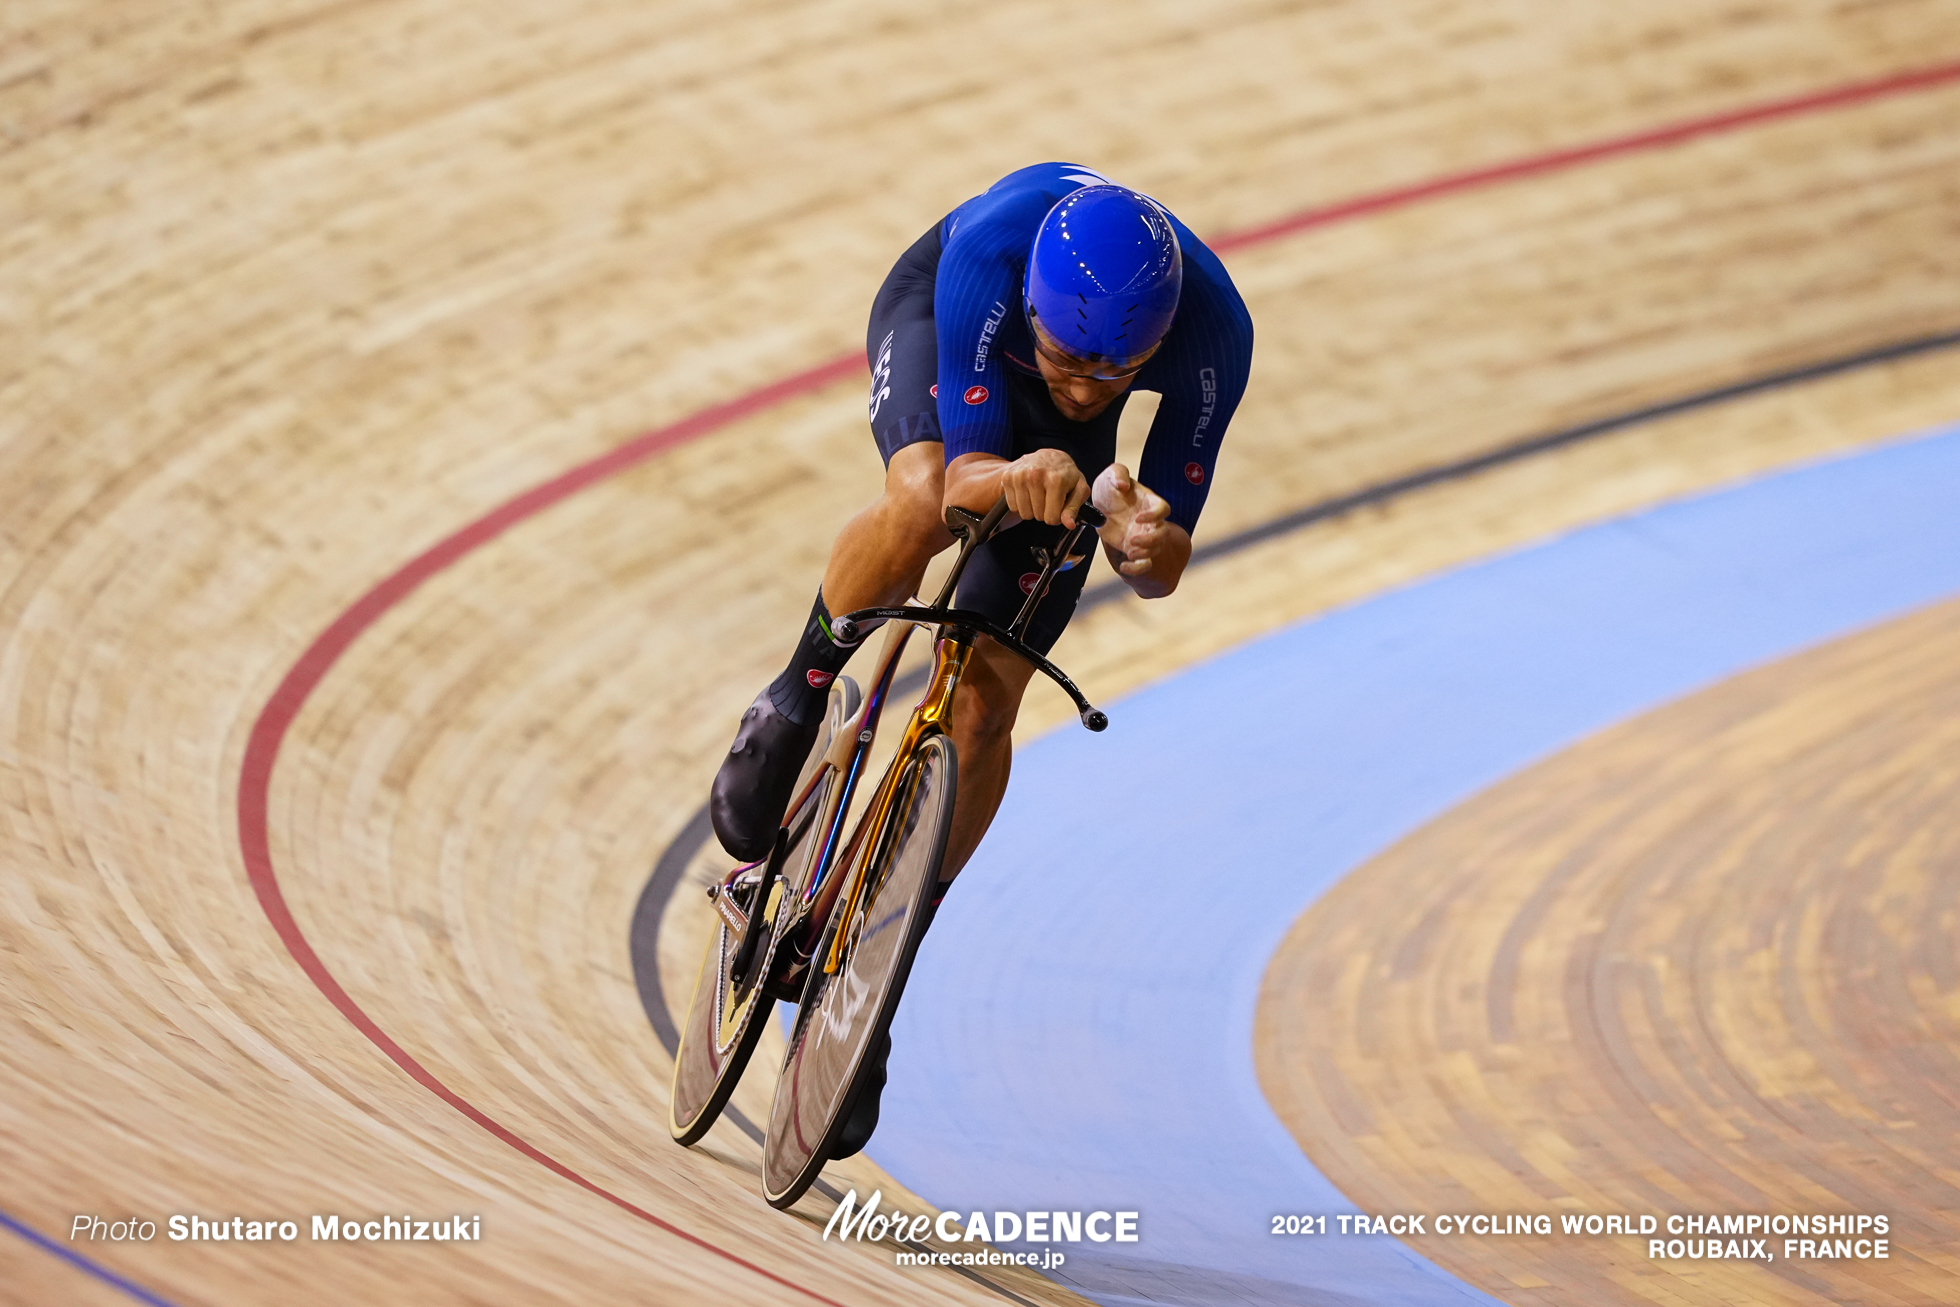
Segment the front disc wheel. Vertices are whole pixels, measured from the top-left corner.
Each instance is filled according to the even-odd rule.
[[[871,1051],[887,1033],[923,933],[943,862],[957,782],[956,751],[946,736],[929,737],[906,762],[892,816],[876,840],[863,894],[849,920],[832,922],[812,962],[778,1083],[764,1146],[763,1185],[766,1200],[778,1209],[792,1206],[816,1179],[866,1078]],[[841,930],[845,943],[841,964],[833,974],[822,969],[834,936]]]

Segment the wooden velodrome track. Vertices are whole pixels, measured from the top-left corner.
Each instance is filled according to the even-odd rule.
[[[1229,252],[1261,333],[1252,391],[1231,432],[1200,541],[1537,433],[1960,328],[1960,8],[1940,0],[1735,7],[1435,3],[1090,7],[456,3],[155,5],[136,11],[20,0],[0,22],[0,993],[0,1212],[62,1246],[72,1215],[482,1213],[485,1239],[470,1245],[75,1245],[167,1302],[976,1302],[1068,1300],[1029,1274],[915,1272],[819,1241],[823,1199],[777,1217],[756,1196],[753,1145],[725,1128],[690,1153],[664,1139],[665,1055],[636,999],[625,927],[650,865],[694,809],[738,711],[779,664],[836,526],[876,483],[854,366],[869,295],[898,249],[949,206],[1024,161],[1077,158],[1159,196],[1202,233],[1251,232],[1364,195],[1396,198]],[[1516,850],[1517,894],[1572,841],[1637,832],[1586,877],[1564,881],[1521,978],[1554,1005],[1605,914],[1655,947],[1746,858],[1682,867],[1665,913],[1617,871],[1803,811],[1820,861],[1748,898],[1758,915],[1867,911],[1874,938],[1950,926],[1950,888],[1889,853],[1952,797],[1937,712],[1952,699],[1947,611],[1710,692],[1517,779],[1419,839]],[[1933,349],[1657,420],[1291,532],[1199,569],[1172,601],[1104,606],[1070,632],[1057,658],[1100,700],[1282,622],[1585,520],[1960,415],[1957,354]],[[1951,977],[1847,990],[1871,941],[1798,934],[1786,963],[1821,995],[1813,1029],[1777,1028],[1771,982],[1716,939],[1655,1022],[1625,1036],[1692,1059],[1668,1023],[1762,1017],[1744,1047],[1768,1082],[1813,1095],[1803,1136],[1753,1134],[1728,1163],[1770,1187],[1865,1100],[1812,1079],[1813,1062],[1862,1085],[1908,1074],[1844,1031],[1919,1021],[1951,1050]],[[1506,1201],[1490,1141],[1575,1107],[1548,1079],[1592,1064],[1513,1069],[1491,1090],[1473,1053],[1427,1086],[1342,1072],[1396,1108],[1440,1168],[1314,1115],[1315,1080],[1279,1034],[1260,1053],[1270,1095],[1314,1159],[1361,1202],[1411,1199],[1442,1168]],[[469,523],[625,441],[816,368],[833,380],[677,433],[650,457],[436,558],[415,587],[374,588]],[[1762,1284],[1676,1277],[1638,1284],[1592,1264],[1479,1264],[1473,1247],[1449,1268],[1511,1301],[1761,1301]],[[1419,849],[1390,855],[1299,927],[1355,950],[1391,950],[1437,886]],[[1951,1202],[1888,1193],[1946,1259],[1894,1276],[1777,1283],[1778,1302],[1951,1300]],[[1622,1150],[1559,1182],[1603,1201],[1675,1131],[1731,1139],[1761,1124],[1732,1110],[1619,1119]],[[1408,1058],[1437,1057],[1439,987],[1508,929],[1505,899],[1460,922],[1391,1034]],[[129,1294],[22,1236],[0,1240],[0,1300],[126,1302]],[[1670,796],[1729,781],[1715,771],[1640,766],[1705,739],[1789,769],[1787,786],[1751,770],[1726,816],[1686,813]],[[1419,195],[1409,187],[1696,120],[1710,129]],[[1953,1173],[1951,1099],[1903,1097],[1901,1148]],[[660,941],[670,990],[691,973],[700,909],[678,904]],[[1847,778],[1895,748],[1898,808],[1877,811]],[[1830,842],[1865,851],[1856,885],[1828,884]],[[1036,692],[1024,731],[1062,719],[1060,697]],[[1471,1131],[1455,1094],[1492,1107]],[[882,1183],[862,1158],[837,1183]]]
[[[1952,601],[1743,675],[1604,733],[1501,784],[1378,857],[1303,916],[1268,974],[1259,1050],[1269,1096],[1302,1143],[1364,1210],[1667,1212],[1890,1212],[1894,1255],[1885,1260],[1656,1262],[1626,1255],[1633,1241],[1492,1240],[1472,1259],[1450,1238],[1411,1239],[1420,1250],[1511,1302],[1933,1303],[1954,1300],[1960,1237],[1952,1222],[1960,1009],[1956,1009],[1952,789],[1960,707],[1960,601]],[[1315,1020],[1289,1019],[1312,994]]]

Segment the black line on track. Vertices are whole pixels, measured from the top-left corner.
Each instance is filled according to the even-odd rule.
[[[1471,456],[1392,478],[1350,493],[1322,500],[1252,527],[1193,548],[1190,567],[1221,559],[1317,523],[1409,494],[1652,421],[1887,362],[1960,346],[1960,330],[1916,337],[1694,393],[1592,421],[1512,441]],[[712,834],[706,803],[696,810],[660,856],[635,907],[629,931],[629,949],[637,990],[648,1020],[670,1057],[676,1052],[680,1034],[658,978],[657,944],[663,915],[689,864]],[[1102,606],[1130,593],[1124,581],[1113,578],[1088,587],[1078,599],[1077,614]],[[923,688],[930,669],[922,666],[896,679],[891,692],[893,699]],[[760,1146],[763,1131],[731,1104],[722,1115]],[[961,1266],[950,1268],[1026,1307],[1035,1305]],[[819,1176],[814,1188],[841,1203],[843,1195]]]
[[[1513,441],[1462,459],[1434,466],[1318,502],[1228,536],[1194,547],[1190,566],[1212,562],[1316,523],[1408,494],[1651,421],[1886,362],[1960,346],[1960,331],[1919,337],[1706,390],[1574,426]],[[1077,613],[1101,606],[1129,593],[1126,583],[1113,578],[1088,588],[1078,600]]]

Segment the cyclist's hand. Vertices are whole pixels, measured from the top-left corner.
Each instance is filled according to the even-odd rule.
[[[1117,570],[1128,577],[1148,575],[1156,561],[1175,547],[1175,536],[1184,534],[1168,521],[1169,505],[1165,499],[1134,480],[1127,468],[1116,462],[1103,471],[1093,487],[1093,503],[1106,515],[1107,521],[1099,533],[1103,543],[1114,554],[1122,557]]]
[[[1023,520],[1035,520],[1072,529],[1075,525],[1075,509],[1090,498],[1091,487],[1068,454],[1056,449],[1040,449],[1013,461],[1003,475],[1001,486],[1010,512]]]

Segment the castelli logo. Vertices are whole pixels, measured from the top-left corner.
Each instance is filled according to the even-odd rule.
[[[936,399],[938,394],[938,387],[935,383],[930,389],[931,396]]]
[[[1036,572],[1030,572],[1023,575],[1019,581],[1019,586],[1024,594],[1032,594],[1040,579],[1040,574]]]
[[[1184,474],[1188,482],[1194,485],[1202,485],[1205,479],[1205,471],[1201,464],[1194,461],[1187,464],[1184,470]]]
[[[811,687],[821,689],[828,685],[834,678],[834,674],[816,669],[812,669],[806,672],[806,679]]]
[[[970,405],[978,405],[984,403],[989,396],[989,391],[985,386],[975,385],[968,388],[964,394],[964,401]]]

